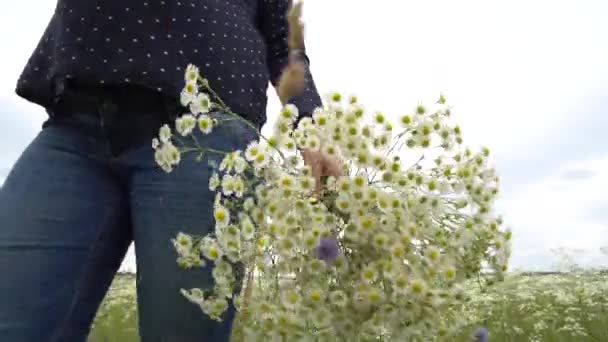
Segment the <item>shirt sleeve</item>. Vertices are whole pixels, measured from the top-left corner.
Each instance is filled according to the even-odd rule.
[[[289,61],[288,34],[288,24],[287,15],[292,4],[292,0],[259,0],[258,5],[258,27],[266,43],[267,55],[267,64],[270,75],[271,83],[276,86],[283,69],[287,66]],[[297,121],[306,116],[311,116],[315,108],[321,106],[322,102],[315,85],[310,69],[310,61],[304,50],[301,55],[305,63],[305,90],[303,94],[291,98],[288,102],[296,106],[299,111],[299,117]]]

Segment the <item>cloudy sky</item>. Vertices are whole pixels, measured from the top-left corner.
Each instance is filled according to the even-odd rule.
[[[578,254],[579,262],[589,266],[608,265],[608,257],[601,254],[598,248],[608,245],[608,154],[608,45],[608,3],[604,0],[512,0],[508,1],[468,0],[455,1],[335,0],[328,1],[308,0],[305,4],[305,19],[307,23],[307,46],[317,84],[322,93],[334,90],[357,94],[367,107],[395,115],[402,114],[418,103],[433,101],[441,91],[446,94],[464,131],[466,141],[472,146],[487,145],[494,151],[494,159],[503,181],[499,208],[514,232],[513,267],[526,269],[548,269],[557,261],[550,252],[551,248],[564,247],[583,250]],[[0,71],[0,176],[0,184],[17,157],[39,130],[45,115],[43,109],[18,98],[13,91],[17,77],[47,24],[55,5],[53,0],[37,0],[35,6],[28,2],[11,2],[11,9],[0,13],[0,41],[3,47]],[[270,118],[278,110],[278,101],[273,97],[268,105]],[[124,266],[132,269],[133,257],[130,253]]]

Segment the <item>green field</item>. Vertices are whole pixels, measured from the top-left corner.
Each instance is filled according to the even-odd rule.
[[[608,341],[608,272],[578,272],[559,274],[519,274],[509,276],[505,281],[494,286],[486,291],[480,291],[478,287],[472,285],[470,293],[472,299],[461,312],[468,322],[457,341],[471,341],[470,334],[476,327],[485,326],[490,330],[490,341],[541,341],[545,342],[572,341]],[[131,275],[118,275],[115,280],[110,291],[100,309],[91,334],[91,342],[123,342],[138,341],[137,332],[137,318],[135,286],[135,278]]]
[[[110,289],[99,310],[90,335],[89,342],[126,342],[139,341],[137,326],[137,315],[136,296],[135,275],[131,274],[119,274],[115,278]]]

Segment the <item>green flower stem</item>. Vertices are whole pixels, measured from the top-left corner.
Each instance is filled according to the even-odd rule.
[[[259,129],[248,120],[244,119],[239,115],[231,110],[221,99],[217,93],[209,86],[208,82],[203,82],[203,87],[216,99],[221,110],[230,115],[236,120],[238,120],[242,122],[255,131],[257,135],[265,141],[278,152],[282,159],[286,160],[284,154],[277,147],[271,146],[269,140],[263,135]]]
[[[221,98],[209,85],[205,80],[202,85],[203,85],[204,89],[208,91],[215,99],[221,110],[234,117],[234,118],[243,122],[256,131],[257,134],[261,137],[263,137],[259,129],[250,122],[246,120],[239,115],[235,113],[225,104]]]
[[[221,97],[211,88],[207,79],[201,79],[201,83],[203,87],[204,88],[209,91],[214,98],[218,101],[220,106],[225,110],[229,110],[229,109],[226,104],[222,101]]]
[[[394,140],[396,141],[393,144],[386,153],[386,156],[389,156],[394,149],[397,145],[401,138],[406,134],[412,130],[410,129],[406,129],[397,135]],[[369,182],[373,182],[375,180],[378,170],[376,169],[370,176]],[[367,173],[367,167],[365,170],[366,170]],[[402,147],[398,148],[401,149],[401,148]]]
[[[231,152],[219,150],[211,148],[199,147],[195,147],[197,148],[185,148],[181,150],[180,149],[180,153],[197,152],[201,152],[203,153],[208,152],[218,154],[226,155]]]
[[[411,129],[406,129],[397,135],[394,143],[389,149],[386,154],[388,156],[394,149],[397,145],[400,139],[407,133],[411,131]]]

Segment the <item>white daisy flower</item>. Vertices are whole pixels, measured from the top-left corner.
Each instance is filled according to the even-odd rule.
[[[215,261],[220,259],[224,254],[224,252],[216,241],[210,238],[207,238],[201,243],[200,248],[202,254],[208,259],[212,261]]]
[[[282,120],[289,122],[293,122],[298,118],[299,114],[298,108],[295,105],[291,104],[286,104],[282,109],[280,113],[279,119]]]
[[[209,183],[209,190],[214,192],[221,183],[219,176],[215,171],[210,178]]]
[[[248,146],[245,152],[245,158],[250,161],[254,161],[258,155],[262,152],[262,149],[258,142],[251,142]]]
[[[198,126],[201,132],[205,134],[210,134],[213,128],[213,120],[207,115],[204,114],[198,117]]]
[[[319,137],[312,135],[314,136],[309,136],[306,140],[305,147],[310,150],[314,151],[318,151],[320,148],[321,143]]]
[[[189,64],[186,69],[185,76],[185,82],[196,82],[200,77],[199,68],[192,64]]]
[[[210,110],[211,105],[211,101],[208,95],[204,93],[198,93],[195,98],[194,98],[190,104],[190,110],[195,114],[205,114],[209,112]]]
[[[220,205],[216,205],[214,209],[214,216],[216,223],[220,226],[224,226],[228,224],[230,220],[230,214],[227,208],[224,207]]]
[[[168,124],[164,124],[159,130],[159,134],[160,140],[162,143],[166,143],[170,141],[172,135],[171,130],[171,129]]]
[[[182,90],[180,94],[180,103],[185,107],[190,105],[195,99],[197,95],[198,91],[198,87],[196,81],[196,80],[192,81],[187,81],[184,88]]]
[[[193,130],[196,125],[196,118],[191,114],[184,114],[184,115],[177,119],[176,120],[176,129],[178,133],[182,136],[185,136],[190,134]]]

